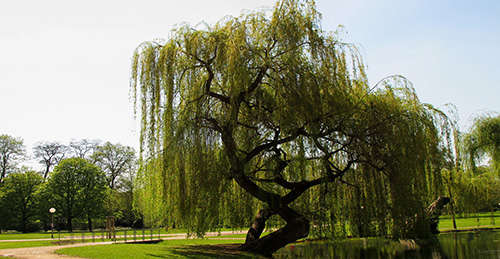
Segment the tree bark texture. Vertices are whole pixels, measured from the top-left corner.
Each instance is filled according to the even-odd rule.
[[[261,210],[257,215],[252,226],[248,232],[245,244],[244,243],[240,249],[262,255],[267,257],[271,257],[273,253],[290,243],[294,242],[301,238],[308,237],[310,226],[310,221],[289,207],[279,208],[278,212],[273,212],[268,209]],[[264,237],[260,238],[260,236],[265,226],[265,222],[271,215],[278,213],[287,223],[284,227]]]
[[[440,197],[430,204],[426,211],[427,213],[427,217],[428,217],[430,221],[431,233],[435,234],[439,233],[438,226],[439,221],[439,217],[442,213],[442,208],[443,210],[444,206],[450,203],[450,198],[440,196]]]
[[[87,215],[87,217],[88,229],[91,233],[93,229],[92,228],[92,220],[90,216],[91,215]]]
[[[72,217],[68,217],[67,220],[67,225],[69,232],[72,232],[73,228],[72,230]]]

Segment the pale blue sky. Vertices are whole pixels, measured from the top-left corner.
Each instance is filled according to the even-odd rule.
[[[0,132],[23,138],[29,150],[36,141],[63,141],[85,138],[116,142],[137,147],[138,140],[136,124],[133,119],[131,105],[128,98],[131,56],[135,48],[143,41],[166,37],[175,24],[186,22],[195,24],[203,20],[212,23],[227,15],[239,15],[241,10],[275,6],[273,0],[248,1],[238,0],[197,1],[193,0],[173,1],[163,0],[120,1],[19,0],[0,2]],[[387,75],[400,74],[412,81],[421,100],[440,107],[448,102],[458,106],[462,127],[466,128],[474,115],[488,111],[500,112],[500,88],[499,84],[500,66],[496,64],[500,57],[500,1],[411,1],[399,0],[371,1],[365,0],[337,1],[317,0],[319,10],[323,15],[322,28],[332,32],[340,24],[344,25],[348,40],[358,45],[367,65],[370,82],[374,83]]]

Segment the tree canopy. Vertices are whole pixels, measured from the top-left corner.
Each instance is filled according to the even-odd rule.
[[[10,174],[6,177],[1,190],[0,191],[0,210],[2,210],[2,219],[3,223],[2,225],[12,221],[19,231],[26,232],[30,230],[29,221],[37,214],[37,195],[44,179],[37,173],[32,171],[28,171],[23,173],[14,173]]]
[[[62,160],[66,154],[67,150],[66,146],[60,143],[56,142],[41,142],[36,144],[33,148],[34,154],[36,158],[40,159],[39,162],[45,166],[45,170],[43,174],[43,178],[46,179],[52,167],[54,166]]]
[[[82,216],[87,218],[90,231],[92,228],[92,218],[100,215],[103,211],[107,188],[106,179],[104,173],[100,168],[81,158],[69,158],[61,161],[55,168],[48,181],[46,191],[49,194],[51,206],[53,206],[57,209],[56,213],[66,219],[67,228],[72,231],[73,227],[72,223],[73,219]]]
[[[468,165],[472,170],[477,171],[476,166],[482,159],[489,158],[493,170],[497,173],[497,177],[500,177],[500,115],[494,116],[480,116],[475,119],[473,126],[469,133],[464,136],[464,151],[465,159],[468,163]]]
[[[121,176],[124,176],[127,171],[134,170],[134,166],[136,161],[135,156],[135,152],[133,148],[128,146],[124,146],[120,144],[113,144],[107,141],[105,144],[97,147],[91,158],[97,165],[101,167],[106,174],[108,185],[111,189],[115,189],[117,182]]]
[[[343,42],[336,33],[324,32],[320,26],[320,16],[313,1],[283,0],[277,3],[272,13],[254,12],[235,17],[228,17],[205,29],[196,29],[186,25],[174,30],[167,40],[142,43],[133,56],[131,88],[141,123],[140,171],[138,177],[137,204],[144,210],[146,222],[162,224],[181,224],[196,233],[202,233],[210,227],[228,222],[223,211],[235,200],[244,201],[240,209],[258,214],[248,234],[244,249],[268,255],[288,243],[309,235],[309,221],[315,220],[315,209],[327,211],[329,206],[343,206],[340,201],[349,197],[358,200],[357,208],[367,206],[370,199],[381,208],[369,208],[381,221],[380,234],[389,232],[395,236],[416,235],[422,225],[407,223],[424,214],[425,207],[438,193],[441,179],[440,171],[447,148],[442,136],[448,134],[442,114],[431,106],[419,101],[410,83],[404,77],[390,77],[373,86],[369,85],[362,59],[354,45]],[[279,215],[287,224],[268,236],[260,237],[264,225],[273,215]],[[322,216],[319,225],[336,216],[333,210]],[[367,225],[350,215],[354,227]],[[372,196],[359,186],[369,186],[376,195]],[[355,186],[341,194],[340,185]],[[357,219],[364,218],[359,209],[353,209]]]

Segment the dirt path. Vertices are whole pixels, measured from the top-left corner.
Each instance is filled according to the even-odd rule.
[[[32,247],[26,248],[4,249],[0,249],[0,256],[5,257],[10,257],[26,259],[53,259],[51,258],[60,259],[82,259],[79,257],[73,257],[64,255],[60,255],[53,253],[57,250],[63,248],[85,246],[99,245],[103,245],[117,243],[124,243],[124,241],[119,241],[115,242],[111,241],[105,242],[83,243],[72,244],[70,245],[54,246]],[[169,234],[161,240],[186,239],[186,233],[180,233],[178,234]],[[240,231],[223,231],[219,234],[223,235],[240,234],[246,232]],[[210,232],[205,235],[208,236],[217,236],[220,232]],[[18,242],[29,241],[39,241],[44,239],[32,239],[28,240],[17,240]],[[220,239],[229,239],[228,237]],[[233,238],[236,239],[241,239],[239,238]]]

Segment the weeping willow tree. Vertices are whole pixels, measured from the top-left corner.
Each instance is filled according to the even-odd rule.
[[[453,171],[444,171],[449,177],[447,185],[453,191],[457,207],[457,212],[466,214],[475,213],[483,211],[494,211],[500,199],[499,185],[500,181],[500,116],[493,114],[478,116],[468,133],[459,134],[457,151],[457,162]]]
[[[490,167],[500,178],[500,115],[494,116],[481,116],[475,119],[473,126],[468,134],[464,135],[463,146],[463,153],[467,168],[477,174],[477,164],[481,162],[481,160],[488,158],[490,159]]]
[[[430,227],[420,227],[426,204],[435,193],[443,155],[442,132],[436,110],[418,100],[412,87],[403,77],[393,77],[382,81],[374,88],[369,87],[362,59],[353,45],[344,43],[335,33],[324,32],[320,27],[320,16],[313,1],[283,0],[277,3],[272,13],[255,12],[236,17],[228,17],[206,29],[196,29],[186,26],[175,29],[167,40],[143,43],[137,49],[133,58],[131,83],[135,106],[141,121],[141,167],[137,184],[139,190],[137,200],[150,224],[173,224],[185,226],[193,233],[202,234],[209,229],[224,222],[250,221],[249,214],[256,214],[242,249],[266,255],[309,234],[311,220],[327,224],[331,231],[340,220],[352,217],[338,208],[347,205],[343,199],[353,197],[360,206],[347,208],[359,219],[363,219],[362,207],[376,215],[382,232],[390,232],[397,237],[417,235],[417,229],[427,233]],[[279,229],[261,238],[265,224],[277,218],[283,223]],[[338,186],[354,185],[353,191]],[[236,208],[245,212],[238,214]],[[357,182],[349,183],[346,178]]]

